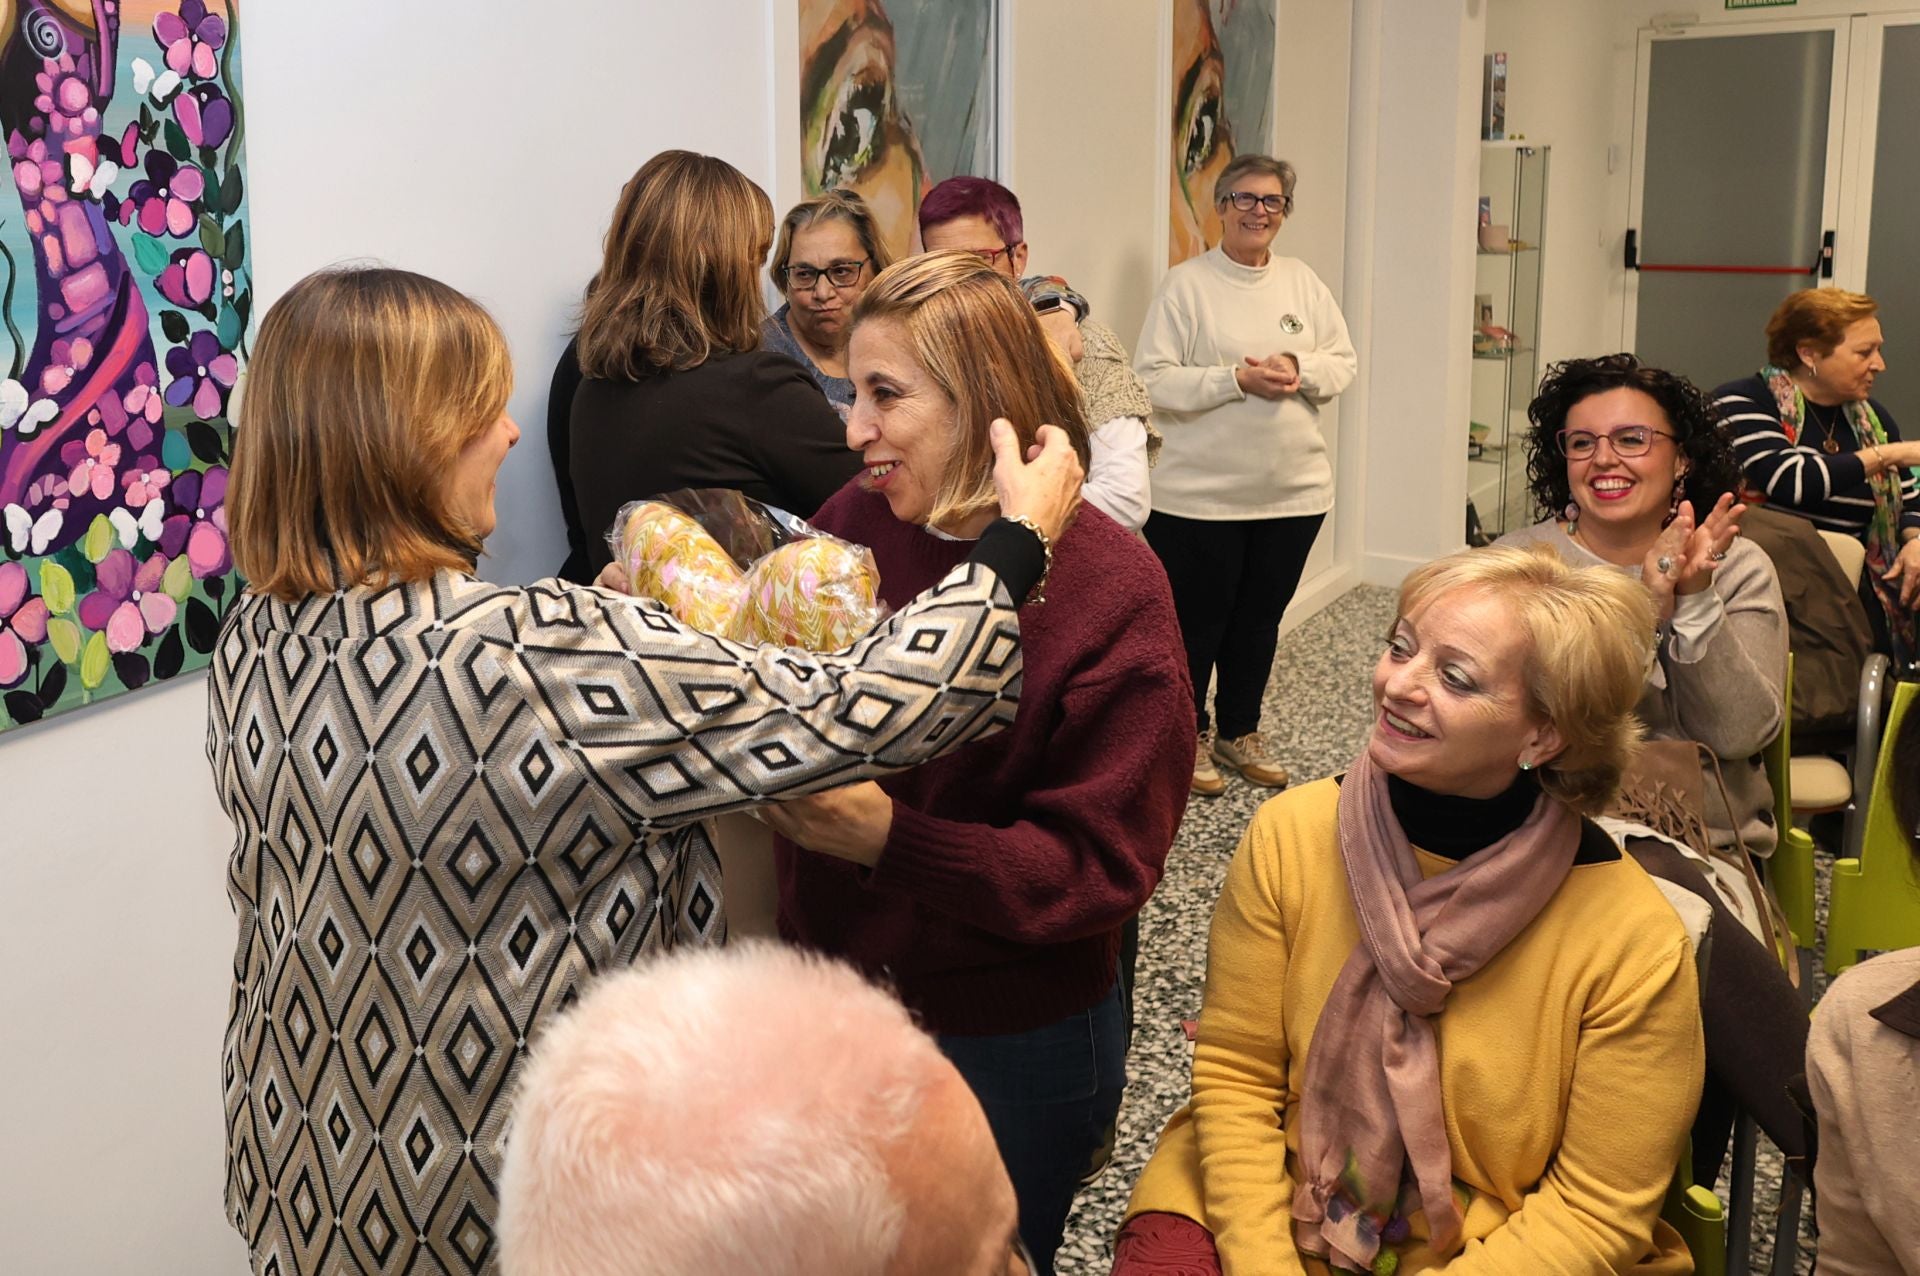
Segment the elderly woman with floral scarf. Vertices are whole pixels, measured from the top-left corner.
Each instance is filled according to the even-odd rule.
[[[1920,441],[1905,442],[1886,406],[1870,397],[1876,377],[1886,369],[1877,303],[1865,294],[1823,288],[1798,291],[1783,301],[1767,324],[1767,364],[1754,376],[1722,385],[1712,395],[1729,428],[1752,498],[1806,518],[1818,527],[1862,538],[1868,551],[1862,591],[1878,646],[1903,671],[1920,659],[1914,612],[1920,601],[1920,488],[1911,469],[1920,465]]]
[[[1292,790],[1262,807],[1232,861],[1213,922],[1188,1105],[1175,1115],[1138,1182],[1116,1247],[1115,1276],[1323,1276],[1328,1272],[1488,1274],[1533,1271],[1646,1274],[1690,1271],[1684,1244],[1658,1216],[1698,1098],[1704,1060],[1694,958],[1681,923],[1649,877],[1590,819],[1613,795],[1639,736],[1634,714],[1655,629],[1647,590],[1606,567],[1571,568],[1547,547],[1497,547],[1444,558],[1411,574],[1372,681],[1377,714],[1368,745],[1345,774]]]

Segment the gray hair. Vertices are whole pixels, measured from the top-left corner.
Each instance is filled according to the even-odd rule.
[[[1262,174],[1273,177],[1281,183],[1284,203],[1282,216],[1292,216],[1297,173],[1289,162],[1258,153],[1243,153],[1235,156],[1217,178],[1214,187],[1216,204],[1224,203],[1231,192],[1233,183],[1242,177],[1252,174]]]
[[[535,1043],[514,1102],[500,1189],[501,1272],[506,1276],[587,1276],[638,1271],[636,1253],[655,1276],[697,1276],[751,1271],[771,1276],[826,1272],[876,1276],[886,1270],[909,1224],[909,1203],[893,1183],[887,1159],[914,1131],[926,1093],[953,1070],[899,1002],[841,963],[763,941],[678,953],[600,977]]]

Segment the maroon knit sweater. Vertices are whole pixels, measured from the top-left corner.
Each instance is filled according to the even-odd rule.
[[[836,955],[891,983],[932,1032],[971,1035],[1015,1033],[1043,1026],[1097,1004],[1114,984],[1120,929],[1142,907],[1157,884],[1187,800],[1195,747],[1190,682],[1167,579],[1152,551],[1090,504],[1058,542],[1044,603],[1020,609],[1024,674],[1017,717],[1011,729],[880,784],[894,799],[891,838],[872,871],[777,840],[781,934],[793,941]],[[820,529],[873,548],[886,601],[897,608],[942,578],[972,548],[895,519],[882,495],[845,486],[812,520]]]

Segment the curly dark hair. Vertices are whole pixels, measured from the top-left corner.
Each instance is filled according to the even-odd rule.
[[[1633,388],[1653,398],[1665,415],[1689,464],[1682,482],[1682,498],[1692,502],[1696,515],[1702,518],[1725,493],[1740,491],[1741,473],[1722,422],[1703,392],[1686,377],[1642,364],[1629,352],[1598,357],[1570,359],[1550,366],[1527,410],[1532,425],[1527,438],[1529,487],[1542,517],[1559,517],[1571,500],[1566,461],[1559,451],[1557,437],[1573,407],[1586,398],[1618,388]]]

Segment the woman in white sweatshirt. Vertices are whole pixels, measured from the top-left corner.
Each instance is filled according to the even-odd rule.
[[[1311,546],[1333,502],[1333,478],[1319,421],[1320,408],[1351,385],[1358,366],[1346,325],[1331,292],[1307,265],[1269,250],[1292,206],[1296,175],[1290,163],[1247,153],[1226,166],[1213,188],[1224,231],[1218,246],[1169,270],[1149,311],[1136,351],[1135,368],[1147,384],[1165,442],[1152,488],[1152,513],[1143,531],[1170,578],[1195,690],[1198,747],[1192,792],[1211,797],[1225,791],[1216,760],[1258,785],[1283,788],[1289,778],[1260,729],[1260,708],[1277,643],[1277,626],[1296,588]],[[1207,689],[1217,671],[1216,718],[1208,714]]]

